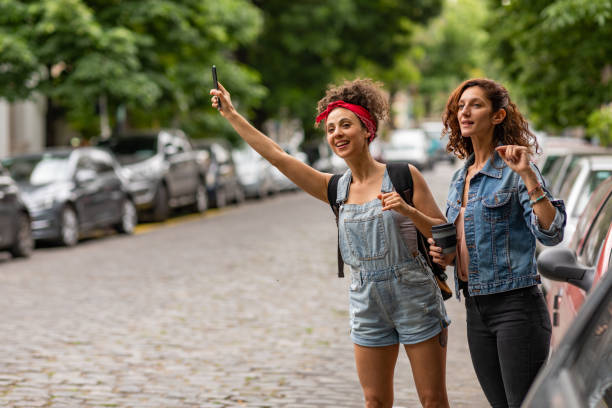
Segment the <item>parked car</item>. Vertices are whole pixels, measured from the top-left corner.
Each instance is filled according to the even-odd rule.
[[[233,151],[233,156],[237,171],[238,177],[245,193],[246,197],[253,198],[261,198],[278,193],[279,187],[275,182],[272,165],[251,148],[247,146]]]
[[[31,229],[31,219],[30,214],[21,196],[18,186],[4,167],[0,164],[0,250],[7,250],[11,253],[13,257],[29,257],[33,249],[34,245]]]
[[[278,186],[280,192],[293,191],[297,190],[298,188],[296,184],[286,176],[278,169],[272,165],[272,172],[275,182]],[[307,164],[307,155],[303,152],[297,149],[292,148],[288,146],[282,146],[286,153]]]
[[[562,188],[558,195],[558,197],[564,200],[567,218],[566,221],[564,240],[560,245],[566,246],[573,234],[578,219],[587,204],[592,193],[600,183],[612,175],[612,155],[596,155],[594,156],[585,156],[576,161],[574,167],[567,176]],[[539,254],[545,247],[538,242],[536,245],[536,254]],[[545,289],[549,286],[546,282]]]
[[[131,234],[137,222],[136,210],[131,196],[121,175],[119,166],[111,154],[105,150],[93,147],[84,147],[75,149],[51,149],[40,153],[11,157],[3,160],[3,164],[9,171],[23,193],[23,199],[32,217],[32,233],[35,240],[52,240],[66,246],[73,246],[77,243],[81,234],[96,229],[112,226],[122,233]]]
[[[133,197],[139,213],[146,217],[151,215],[154,221],[162,221],[167,219],[172,209],[185,206],[192,206],[194,211],[201,213],[207,209],[208,203],[205,179],[197,160],[196,155],[188,138],[182,131],[175,129],[117,135],[105,140],[99,141],[98,145],[108,148],[114,153],[121,165],[125,176],[128,180],[128,189]]]
[[[446,146],[448,142],[448,136],[442,134],[444,127],[443,123],[440,121],[429,121],[421,123],[421,128],[426,134],[430,142],[430,146],[431,154],[433,157],[434,162],[446,161],[450,163],[455,163],[455,155],[446,151]]]
[[[572,171],[578,161],[583,157],[598,155],[612,155],[612,149],[607,149],[596,146],[587,145],[582,147],[575,146],[570,151],[563,154],[561,158],[553,163],[545,176],[544,176],[548,186],[553,195],[557,196],[560,192],[567,179],[568,174]]]
[[[382,158],[385,163],[408,163],[413,165],[420,170],[431,169],[434,161],[430,147],[430,142],[423,129],[400,129],[392,132],[387,143],[384,144],[382,152]]]
[[[318,158],[313,163],[313,168],[322,172],[334,174],[343,174],[348,168],[344,160],[333,152],[327,142],[322,142],[318,148]],[[382,150],[373,149],[372,153],[373,157],[379,156],[382,160]],[[377,137],[373,142],[375,145],[369,147],[381,147],[380,142]]]
[[[612,271],[608,262],[608,270],[582,306],[568,331],[549,360],[538,374],[521,407],[526,408],[573,408],[580,407],[599,408],[612,407]],[[574,268],[567,264],[567,273],[573,272],[578,275],[582,272],[580,267]],[[609,257],[610,252],[609,247],[606,253]]]
[[[575,231],[567,247],[551,248],[542,251],[537,261],[538,269],[543,276],[551,280],[551,285],[546,297],[552,323],[552,347],[556,348],[571,325],[584,301],[592,289],[609,269],[612,252],[612,177],[609,177],[595,190],[577,223]]]
[[[565,202],[567,217],[566,232],[571,232],[566,236],[568,242],[575,227],[577,220],[587,204],[592,193],[601,183],[612,175],[612,155],[597,155],[595,156],[586,156],[577,161],[573,169],[567,176],[559,195]]]
[[[206,174],[206,186],[210,205],[218,208],[226,206],[230,202],[238,203],[243,202],[245,198],[245,194],[239,178],[232,154],[232,148],[228,141],[216,139],[194,139],[192,143],[197,154],[196,156],[204,174]]]
[[[547,136],[538,139],[543,153],[537,156],[537,165],[546,180],[550,180],[550,172],[552,167],[558,160],[562,160],[567,154],[577,149],[579,150],[584,148],[588,149],[592,147],[583,139],[562,137],[556,136]]]

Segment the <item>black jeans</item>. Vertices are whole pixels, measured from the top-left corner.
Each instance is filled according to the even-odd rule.
[[[526,288],[488,295],[466,297],[467,325],[468,342],[472,361],[476,374],[485,395],[492,407],[519,407],[542,365],[547,361],[551,334],[551,322],[542,293],[536,285]]]

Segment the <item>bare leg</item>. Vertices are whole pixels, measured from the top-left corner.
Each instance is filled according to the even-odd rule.
[[[367,408],[391,408],[393,403],[393,376],[399,350],[399,344],[381,347],[366,347],[355,344],[354,347],[355,359],[359,378],[363,391]]]
[[[445,378],[446,360],[447,329],[443,329],[441,333],[432,338],[420,343],[405,346],[406,351],[410,361],[414,380],[422,406],[426,408],[435,407],[449,408],[449,404],[447,395]]]

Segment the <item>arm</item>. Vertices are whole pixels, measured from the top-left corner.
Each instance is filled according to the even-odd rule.
[[[380,194],[379,197],[382,201],[383,211],[392,209],[411,219],[414,223],[417,229],[426,237],[431,237],[431,226],[446,223],[446,219],[436,204],[433,196],[425,180],[420,172],[414,166],[409,165],[413,180],[413,206],[406,203],[397,192]]]
[[[519,198],[524,210],[525,219],[536,238],[545,245],[555,245],[563,240],[564,230],[566,219],[565,207],[561,200],[553,200],[552,194],[544,187],[544,182],[535,166],[529,163],[529,151],[525,146],[498,146],[496,149],[507,165],[521,177],[522,183],[519,183]]]
[[[278,144],[251,125],[245,118],[238,113],[232,105],[229,92],[219,83],[219,90],[213,89],[210,92],[212,99],[212,106],[218,109],[221,115],[226,118],[239,135],[244,140],[256,151],[284,174],[303,190],[313,196],[327,203],[327,185],[331,177],[331,174],[320,172],[309,166],[285,152]],[[218,108],[217,97],[221,100],[222,109]]]

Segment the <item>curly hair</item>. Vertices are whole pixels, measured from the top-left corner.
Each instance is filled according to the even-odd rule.
[[[465,159],[474,151],[471,138],[467,137],[462,137],[457,114],[459,101],[464,91],[469,87],[477,86],[481,88],[492,105],[492,114],[503,108],[506,112],[506,118],[494,127],[493,141],[495,145],[499,144],[506,145],[512,144],[527,147],[533,152],[539,152],[539,146],[535,136],[529,129],[528,124],[516,105],[512,102],[506,88],[493,80],[481,78],[465,80],[449,96],[442,118],[444,126],[443,134],[449,136],[449,141],[446,147],[447,152],[453,153],[461,159]]]
[[[382,88],[384,84],[367,79],[356,79],[352,81],[346,81],[341,85],[337,86],[333,85],[329,86],[324,97],[318,101],[317,108],[317,115],[323,112],[330,103],[341,100],[353,104],[361,106],[369,111],[376,124],[377,128],[380,128],[380,124],[389,118],[389,109],[388,94]],[[361,122],[362,128],[366,126]]]

